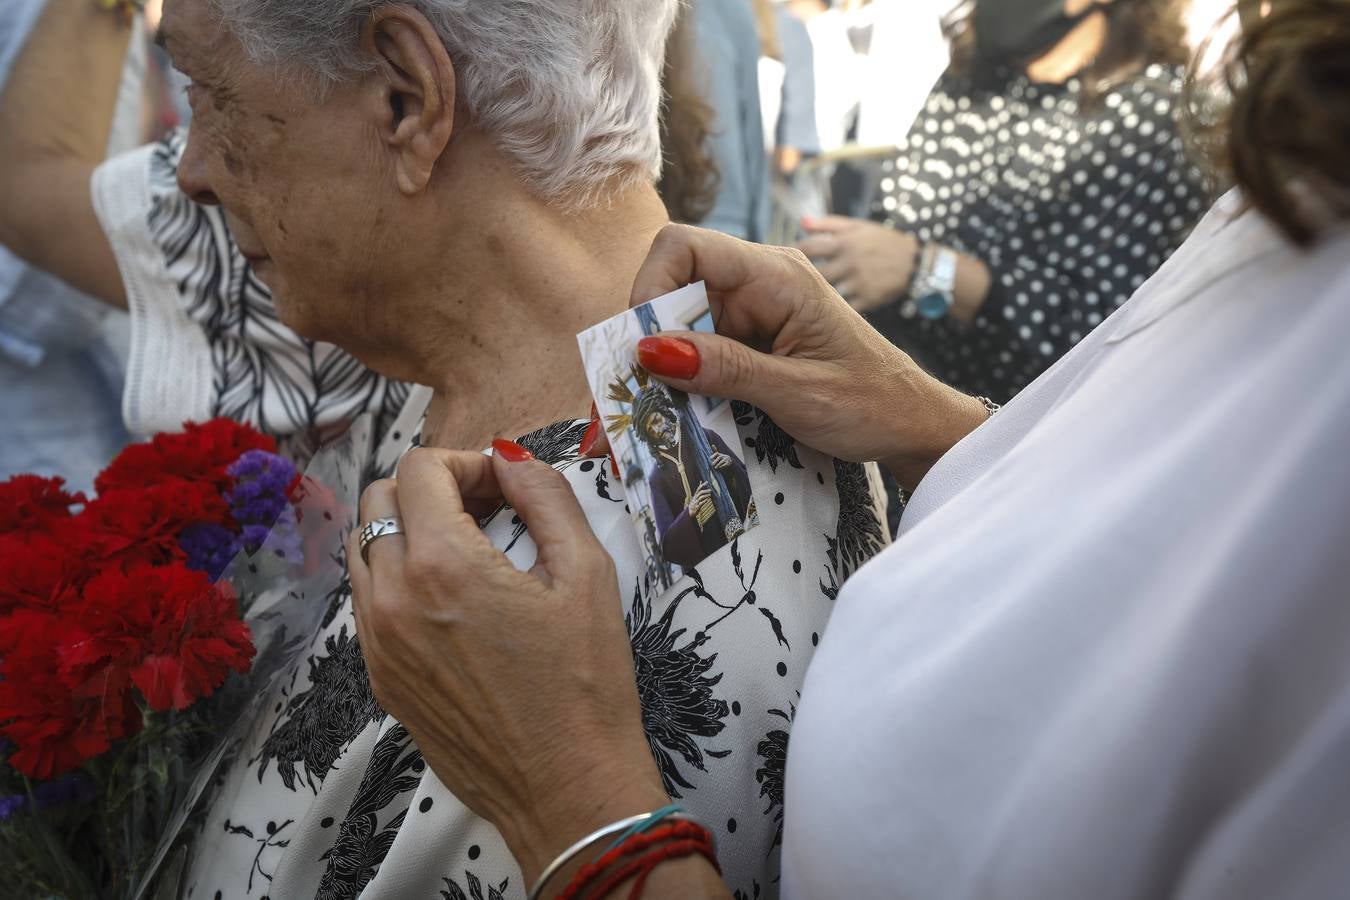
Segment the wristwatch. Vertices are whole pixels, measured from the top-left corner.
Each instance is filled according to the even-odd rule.
[[[924,247],[918,271],[901,312],[911,318],[916,315],[929,320],[941,319],[948,313],[954,302],[954,293],[959,257],[956,252],[935,244],[929,244]]]

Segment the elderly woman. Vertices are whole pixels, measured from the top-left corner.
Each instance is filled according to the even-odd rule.
[[[726,334],[647,337],[648,349],[683,340],[683,365],[648,352],[648,368],[677,388],[758,401],[791,433],[851,458],[886,458],[913,493],[900,537],[847,586],[805,684],[787,757],[783,887],[785,897],[1107,900],[1338,900],[1350,882],[1350,482],[1343,473],[1350,448],[1350,370],[1344,345],[1350,322],[1350,1],[1256,0],[1235,65],[1227,157],[1239,190],[1222,199],[1173,258],[1126,306],[991,419],[976,400],[949,390],[884,341],[803,260],[683,227],[663,232],[633,290],[639,301],[695,276],[716,290]],[[589,882],[594,898],[632,896],[614,864],[609,890],[569,847],[599,819],[617,820],[664,802],[641,753],[623,760],[612,749],[639,730],[635,699],[592,690],[628,665],[613,586],[597,593],[604,554],[547,466],[427,452],[406,458],[395,483],[372,493],[366,515],[402,514],[413,524],[406,540],[353,570],[358,622],[378,693],[422,677],[441,688],[396,708],[434,767],[508,829],[520,859],[565,865],[549,890]],[[525,510],[549,561],[534,573],[506,572],[498,554],[451,516],[461,494],[479,504],[502,492]],[[504,633],[533,642],[580,617],[603,648],[579,671],[558,672],[515,658],[474,657],[468,669],[438,663],[445,650],[495,642]],[[618,835],[619,848],[645,864],[645,898],[727,897],[728,888],[671,833],[664,845]],[[580,737],[556,768],[539,744],[559,726]],[[489,709],[475,702],[485,684],[501,699]]]
[[[675,0],[429,0],[397,5],[346,1],[173,0],[159,38],[191,81],[191,134],[94,167],[105,86],[85,68],[115,68],[127,35],[121,20],[91,0],[51,0],[0,110],[1,241],[103,298],[130,306],[135,328],[126,413],[141,432],[222,412],[306,442],[344,430],[346,484],[389,472],[410,445],[477,450],[495,439],[498,457],[556,464],[610,548],[603,569],[625,585],[623,611],[632,640],[618,696],[638,695],[647,729],[612,751],[625,759],[640,749],[662,790],[716,830],[727,876],[750,897],[777,892],[782,753],[803,675],[840,585],[884,540],[866,470],[801,448],[748,406],[737,413],[762,523],[663,593],[642,580],[643,553],[608,468],[579,458],[590,399],[574,335],[628,306],[628,286],[667,215],[657,194],[659,72]],[[498,828],[469,810],[428,768],[409,732],[377,704],[365,675],[345,577],[322,601],[326,609],[299,662],[258,703],[204,801],[201,828],[179,890],[192,897],[524,896],[521,872]],[[559,668],[584,668],[593,657],[591,635],[571,628],[529,647],[509,639],[470,652],[504,659],[524,650]],[[491,509],[480,537],[524,570],[542,559],[519,514]],[[560,729],[547,738],[561,762],[581,736]],[[404,702],[436,687],[410,682]],[[386,536],[369,545],[376,555],[401,538]]]

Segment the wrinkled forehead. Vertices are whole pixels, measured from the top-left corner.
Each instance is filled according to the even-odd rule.
[[[156,42],[166,49],[177,68],[189,74],[196,70],[222,66],[239,58],[242,50],[222,22],[219,14],[210,0],[166,0]]]

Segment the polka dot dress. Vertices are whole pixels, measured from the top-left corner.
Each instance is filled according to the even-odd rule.
[[[938,82],[898,158],[884,167],[876,216],[894,227],[979,258],[989,266],[993,279],[989,296],[971,326],[901,317],[897,304],[870,315],[874,324],[942,379],[963,390],[1004,401],[1027,385],[1133,294],[1183,241],[1210,203],[1211,190],[1201,170],[1189,160],[1178,132],[1177,113],[1184,72],[1178,67],[1152,65],[1084,107],[1080,104],[1081,86],[1075,78],[1062,85],[1036,84],[1023,75],[1009,77],[1000,91],[976,91],[950,73]]]

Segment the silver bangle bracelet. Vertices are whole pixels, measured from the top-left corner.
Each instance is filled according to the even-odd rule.
[[[628,833],[639,831],[641,826],[655,819],[682,821],[691,822],[706,828],[701,822],[682,812],[669,812],[664,809],[629,817],[606,826],[580,839],[561,853],[541,874],[528,894],[528,900],[540,900],[549,881],[578,856],[605,839],[617,835],[627,837]],[[709,836],[713,840],[715,850],[715,838],[709,830]]]

